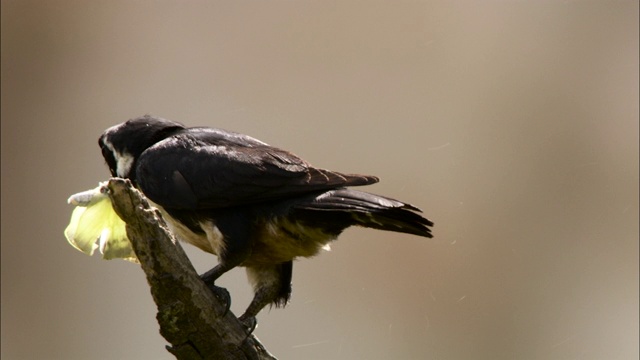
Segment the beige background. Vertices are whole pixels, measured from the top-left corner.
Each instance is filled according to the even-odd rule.
[[[104,128],[148,112],[192,125],[210,125],[243,132],[294,152],[317,165],[341,171],[376,174],[383,180],[368,190],[415,203],[436,223],[434,240],[362,229],[348,230],[327,254],[295,263],[293,301],[288,309],[263,312],[256,333],[272,352],[285,359],[632,359],[638,356],[638,1],[529,1],[443,2],[351,1],[239,2],[229,1],[2,1],[2,359],[170,359],[155,323],[155,310],[142,272],[133,264],[88,257],[69,247],[62,233],[73,209],[64,202],[70,194],[92,187],[109,176],[95,141]],[[243,271],[237,269],[223,278],[234,299],[232,310],[242,311],[252,296]],[[212,267],[214,258],[189,249],[200,272]]]

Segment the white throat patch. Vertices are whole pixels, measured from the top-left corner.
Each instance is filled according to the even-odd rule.
[[[111,143],[107,140],[105,140],[105,146],[111,151],[115,158],[116,162],[116,174],[120,177],[126,177],[130,172],[134,161],[134,157],[130,154],[126,152],[122,153],[116,150]]]
[[[126,153],[122,153],[115,152],[117,161],[117,173],[119,177],[124,177],[129,174],[134,161],[133,155]]]

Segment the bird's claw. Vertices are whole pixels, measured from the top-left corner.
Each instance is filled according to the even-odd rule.
[[[257,326],[257,320],[255,316],[246,316],[246,317],[243,315],[239,317],[240,321],[246,329],[247,331],[247,336],[251,335]]]
[[[228,313],[230,308],[231,302],[231,298],[229,293],[225,288],[217,286],[212,284],[210,285],[208,284],[209,289],[210,289],[216,298],[221,302],[222,302],[225,307],[224,312],[219,316],[223,317]]]

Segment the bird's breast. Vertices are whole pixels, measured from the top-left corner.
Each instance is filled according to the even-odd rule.
[[[266,219],[255,219],[254,228],[251,232],[251,239],[247,244],[252,247],[249,256],[240,266],[257,266],[278,264],[292,260],[298,257],[310,257],[316,255],[322,250],[329,250],[328,243],[336,239],[336,234],[326,231],[321,228],[307,225],[301,222],[283,217],[275,217]],[[195,246],[206,252],[219,255],[224,251],[226,239],[216,225],[214,219],[198,222],[201,231],[195,231],[158,206],[171,231],[177,239]]]
[[[212,220],[199,221],[199,226],[202,231],[195,232],[181,221],[172,216],[160,206],[157,206],[174,236],[179,240],[193,245],[206,252],[218,255],[221,254],[224,249],[225,244],[223,235]]]

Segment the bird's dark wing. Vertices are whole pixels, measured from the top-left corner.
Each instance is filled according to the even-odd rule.
[[[291,197],[311,192],[336,188],[371,184],[379,181],[375,176],[349,175],[315,168],[296,156],[286,151],[275,148],[249,137],[233,139],[228,137],[223,133],[207,134],[196,132],[177,135],[163,141],[149,148],[139,158],[136,166],[136,182],[146,196],[163,207],[182,209],[212,209],[243,205]]]

